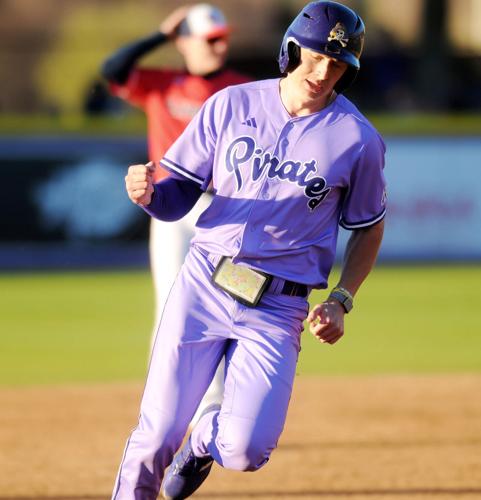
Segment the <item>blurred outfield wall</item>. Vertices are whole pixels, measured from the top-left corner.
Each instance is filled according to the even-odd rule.
[[[384,239],[380,253],[380,260],[391,261],[481,260],[481,171],[480,167],[481,137],[435,137],[413,138],[386,137],[387,150],[385,174],[388,185],[388,209]],[[340,255],[348,235],[344,230],[338,250]]]
[[[47,268],[140,267],[148,265],[147,237],[148,233],[148,217],[139,209],[130,203],[124,191],[124,172],[130,163],[144,162],[146,146],[144,138],[94,137],[81,136],[21,137],[12,135],[0,137],[0,169],[4,185],[8,186],[0,199],[0,270]],[[478,166],[481,155],[481,137],[429,137],[419,138],[387,136],[386,174],[389,204],[385,236],[380,255],[381,261],[481,261],[481,171]],[[348,235],[344,230],[341,234],[340,256]]]

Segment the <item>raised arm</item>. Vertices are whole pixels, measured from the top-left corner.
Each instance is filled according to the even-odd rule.
[[[112,83],[123,84],[127,81],[131,72],[139,58],[146,54],[155,48],[165,43],[166,41],[175,37],[178,27],[185,17],[188,11],[188,7],[180,7],[172,12],[161,24],[158,31],[137,41],[127,44],[116,51],[106,59],[102,66],[101,71],[102,76]]]
[[[164,43],[168,38],[163,32],[156,32],[149,36],[124,46],[119,49],[106,59],[102,66],[101,71],[102,76],[112,83],[123,84],[128,80],[130,73],[134,67],[138,59],[155,48]]]

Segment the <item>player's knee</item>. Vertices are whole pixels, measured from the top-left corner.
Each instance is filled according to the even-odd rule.
[[[216,443],[222,460],[222,465],[224,468],[241,471],[255,471],[262,467],[269,459],[271,448],[265,445],[265,443],[242,438],[228,441],[224,440]]]
[[[255,471],[262,467],[267,462],[270,457],[265,454],[264,450],[252,450],[254,449],[241,450],[237,449],[226,453],[221,453],[222,461],[222,466],[228,469],[240,471]]]

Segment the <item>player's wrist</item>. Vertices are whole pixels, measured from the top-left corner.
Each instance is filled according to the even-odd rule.
[[[161,45],[170,41],[174,39],[175,35],[171,33],[167,32],[161,28],[159,28],[157,32],[157,37],[158,45]]]
[[[339,311],[339,313],[343,315],[346,314],[346,310],[343,305],[338,299],[330,297],[328,297],[324,303],[335,309]]]
[[[158,31],[158,34],[165,39],[163,41],[172,40],[175,38],[175,32],[169,32],[165,30],[160,27]]]
[[[344,287],[336,286],[331,291],[328,297],[328,301],[335,301],[341,305],[345,312],[345,313],[349,313],[353,308],[353,297],[351,293],[346,289]]]

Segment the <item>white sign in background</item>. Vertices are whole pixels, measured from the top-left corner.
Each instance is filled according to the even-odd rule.
[[[481,259],[481,138],[386,138],[387,148],[385,174],[388,185],[388,210],[386,218],[385,234],[380,253],[380,259],[411,260],[470,260]],[[342,231],[338,248],[338,255],[342,254],[349,232]]]

